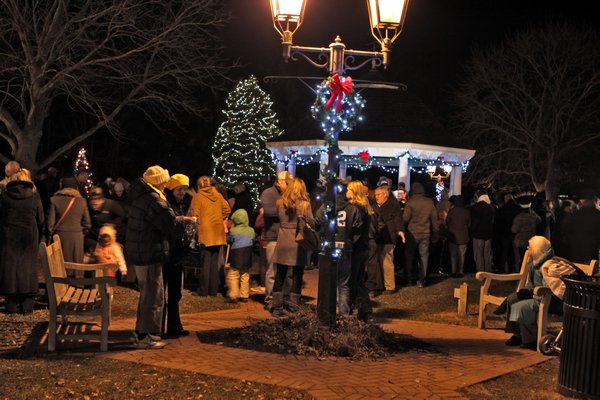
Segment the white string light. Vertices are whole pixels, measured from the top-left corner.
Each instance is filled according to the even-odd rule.
[[[229,93],[223,113],[226,119],[218,129],[213,146],[214,175],[219,182],[230,188],[237,182],[242,182],[246,184],[256,202],[258,198],[258,189],[264,176],[272,175],[275,171],[273,166],[274,156],[266,147],[266,142],[282,134],[282,130],[278,126],[278,120],[276,114],[272,109],[273,103],[268,95],[259,87],[258,82],[253,75],[247,79],[240,81],[234,89]]]

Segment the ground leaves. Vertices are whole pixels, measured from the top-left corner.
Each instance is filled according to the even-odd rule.
[[[304,306],[290,317],[253,322],[242,328],[221,330],[198,333],[203,342],[275,353],[322,357],[345,357],[355,360],[384,358],[400,352],[415,350],[433,350],[432,346],[411,336],[398,334],[385,331],[376,324],[363,322],[354,317],[337,320],[335,329],[326,329],[319,324],[313,306]]]

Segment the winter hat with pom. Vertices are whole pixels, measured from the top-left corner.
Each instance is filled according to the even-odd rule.
[[[143,174],[143,179],[148,183],[154,186],[157,186],[162,184],[166,184],[170,178],[168,170],[164,169],[157,165],[149,167]]]

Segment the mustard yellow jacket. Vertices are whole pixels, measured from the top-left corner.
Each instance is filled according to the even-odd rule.
[[[198,217],[198,242],[208,247],[222,245],[226,245],[226,235],[224,223],[227,219],[230,213],[230,207],[228,203],[218,191],[213,187],[205,187],[200,189],[193,197],[191,204],[192,215]]]

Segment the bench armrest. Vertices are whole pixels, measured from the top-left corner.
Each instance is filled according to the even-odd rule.
[[[481,280],[489,279],[493,280],[502,281],[517,281],[521,279],[522,275],[519,273],[503,274],[499,274],[488,272],[477,272],[476,275],[476,279]]]
[[[113,263],[86,264],[80,263],[68,262],[64,262],[65,269],[68,269],[84,271],[95,271],[109,269],[118,270],[118,265]]]
[[[70,285],[75,286],[106,284],[110,286],[117,286],[116,278],[112,277],[83,278],[71,278],[53,277],[52,280],[56,283],[61,283]]]
[[[542,297],[546,295],[552,295],[552,292],[550,288],[548,287],[546,287],[538,286],[534,288],[533,293],[536,296]]]

